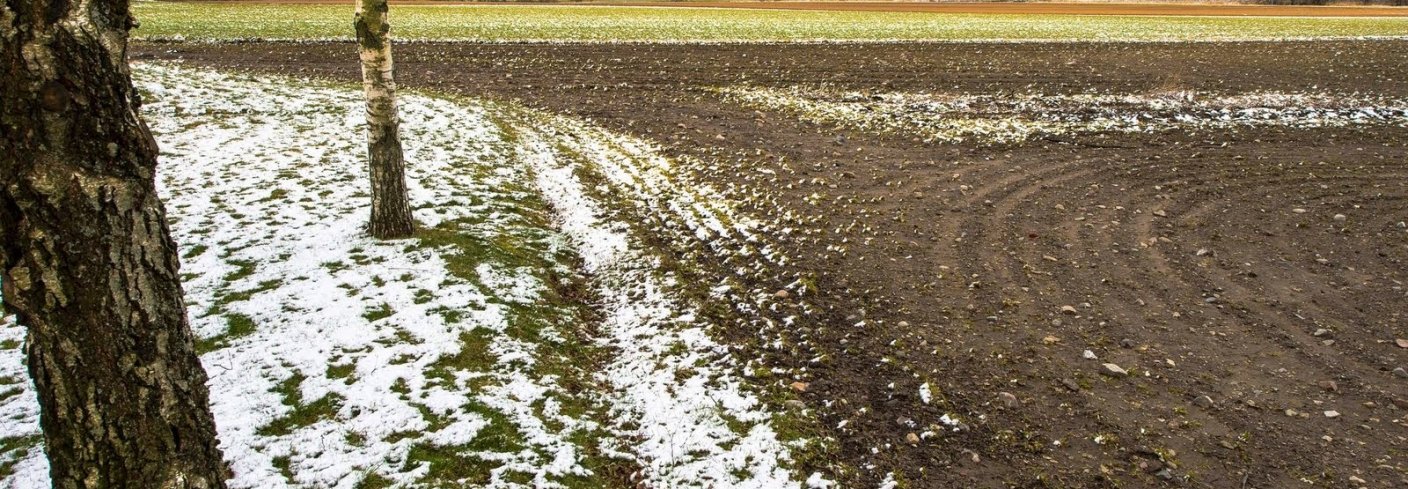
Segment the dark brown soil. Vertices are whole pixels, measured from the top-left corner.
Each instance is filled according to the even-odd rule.
[[[404,86],[500,99],[590,118],[599,124],[657,141],[673,153],[728,163],[722,170],[698,169],[697,177],[734,191],[763,220],[790,212],[808,217],[784,243],[796,269],[816,275],[825,324],[812,339],[829,360],[809,366],[810,355],[776,356],[774,363],[809,367],[808,404],[821,407],[840,444],[840,457],[869,485],[893,470],[914,487],[1358,487],[1407,487],[1408,381],[1392,371],[1408,365],[1408,352],[1394,343],[1408,335],[1408,232],[1397,223],[1408,220],[1408,129],[1399,126],[1081,135],[1006,146],[927,144],[800,122],[787,115],[742,108],[698,87],[746,83],[772,85],[827,83],[844,88],[987,93],[1138,93],[1173,88],[1229,93],[1273,90],[1408,96],[1408,41],[1261,43],[777,45],[671,46],[417,44],[398,46],[398,77]],[[135,57],[177,59],[196,64],[354,80],[359,76],[351,44],[139,45]],[[961,417],[967,428],[910,445],[904,438],[947,413]],[[1129,378],[1100,375],[1105,361],[1130,369]],[[926,379],[935,386],[935,402],[925,405],[916,392]]]

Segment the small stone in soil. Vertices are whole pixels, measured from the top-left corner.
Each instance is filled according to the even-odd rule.
[[[1100,371],[1104,375],[1116,377],[1124,377],[1128,375],[1127,371],[1116,364],[1112,363],[1104,363]]]
[[[998,399],[1004,403],[1008,407],[1016,407],[1019,402],[1016,396],[1010,393],[1006,392],[998,392]]]

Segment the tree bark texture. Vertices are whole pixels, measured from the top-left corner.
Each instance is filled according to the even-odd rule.
[[[390,43],[387,0],[358,0],[354,22],[359,48],[367,108],[368,138],[368,158],[371,187],[371,216],[368,229],[372,236],[382,239],[409,238],[415,230],[405,183],[405,163],[399,135],[399,124],[396,105],[393,63]]]
[[[126,0],[0,0],[0,266],[4,306],[28,331],[27,362],[39,396],[42,427],[54,488],[224,488],[227,475],[208,405],[207,377],[196,355],[179,282],[177,253],[153,182],[158,149],[137,110],[140,103],[126,64],[127,36],[134,23]]]

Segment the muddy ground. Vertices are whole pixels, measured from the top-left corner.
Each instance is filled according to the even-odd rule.
[[[696,169],[695,177],[734,192],[757,217],[797,228],[780,239],[796,271],[816,277],[816,292],[805,297],[822,310],[808,347],[767,354],[774,364],[805,369],[806,399],[839,442],[837,456],[856,471],[847,484],[862,488],[894,470],[913,487],[1408,487],[1408,381],[1393,371],[1408,364],[1408,352],[1394,343],[1408,334],[1408,218],[1408,131],[1401,124],[1317,129],[1272,128],[1062,136],[1012,144],[931,144],[803,122],[788,114],[747,109],[700,87],[746,83],[768,86],[825,83],[839,88],[978,93],[1144,93],[1163,90],[1196,90],[1231,94],[1262,90],[1408,96],[1408,41],[1261,43],[774,45],[665,46],[412,44],[397,46],[398,76],[404,86],[498,99],[590,118],[599,124],[657,141],[671,153],[723,164]],[[134,58],[180,59],[194,64],[353,80],[359,76],[352,44],[138,45]],[[948,413],[961,418],[964,428],[910,444],[905,438]],[[1117,363],[1131,375],[1102,375],[1103,363]],[[932,382],[934,400],[926,405],[917,391]]]

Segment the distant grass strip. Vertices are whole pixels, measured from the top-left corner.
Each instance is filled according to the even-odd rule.
[[[1074,40],[1107,41],[1288,39],[1408,36],[1408,18],[1111,16],[808,11],[600,6],[480,6],[398,5],[392,7],[393,34],[400,39],[499,42],[530,41],[593,42],[838,41],[928,40],[933,41],[1015,40]],[[154,2],[138,2],[132,6],[142,26],[133,33],[141,39],[228,40],[251,39],[307,40],[351,38],[351,5],[326,5]]]

